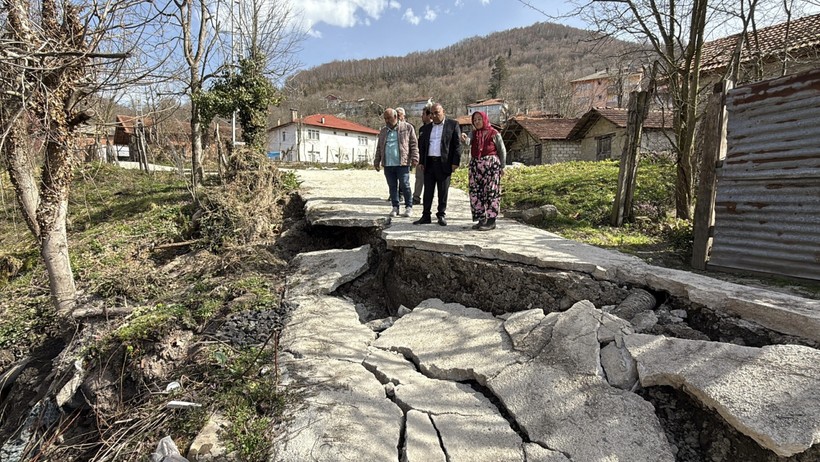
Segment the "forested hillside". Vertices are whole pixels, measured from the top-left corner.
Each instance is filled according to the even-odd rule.
[[[401,57],[384,57],[375,59],[336,61],[300,72],[287,82],[287,100],[273,112],[271,123],[289,120],[289,108],[297,109],[303,115],[326,111],[325,96],[333,94],[346,100],[367,99],[384,106],[393,106],[401,101],[431,97],[442,103],[450,115],[466,114],[466,104],[487,98],[491,73],[500,58],[506,68],[506,79],[502,84],[498,96],[507,100],[512,113],[537,110],[571,115],[577,109],[570,106],[570,81],[606,67],[613,67],[622,53],[618,44],[603,45],[595,42],[589,32],[553,23],[538,23],[531,26],[466,39],[443,49],[414,53]],[[377,127],[381,122],[378,113],[360,119]]]

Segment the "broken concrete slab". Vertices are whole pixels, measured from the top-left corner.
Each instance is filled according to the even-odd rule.
[[[235,452],[229,452],[224,441],[220,437],[220,433],[224,432],[230,425],[229,421],[219,414],[216,414],[211,416],[203,427],[191,443],[186,456],[190,462],[204,462],[239,461],[239,455]]]
[[[483,311],[454,303],[445,303],[438,299],[428,299],[419,304],[412,312],[399,319],[372,344],[376,347],[396,351],[413,360],[424,374],[430,377],[458,381],[475,380],[482,384],[489,378],[508,365],[516,362],[523,357],[512,349],[512,344],[502,325],[502,321]]]
[[[367,353],[367,348],[371,341],[376,338],[376,334],[365,325],[360,323],[353,303],[346,300],[330,296],[306,296],[287,300],[293,305],[290,319],[283,331],[280,340],[280,347],[298,357],[326,357],[360,362]],[[328,325],[328,320],[332,320],[332,325]]]
[[[634,333],[634,329],[630,323],[614,315],[597,310],[596,310],[595,314],[598,318],[601,324],[598,333],[598,340],[600,344],[616,341],[620,342],[624,336],[629,335]]]
[[[296,297],[306,295],[323,295],[331,293],[342,284],[349,282],[367,271],[370,245],[369,244],[350,250],[330,250],[302,253],[293,258],[291,265],[294,270],[287,276],[288,286],[288,297]]]
[[[513,344],[514,349],[531,358],[537,356],[551,339],[554,325],[558,318],[558,313],[550,313],[545,316],[542,310],[537,309],[509,314],[506,319],[503,325],[505,330],[510,337]]]
[[[406,414],[405,435],[405,441],[402,450],[401,462],[445,462],[448,460],[442,448],[438,433],[431,420],[429,415],[425,413],[411,410]]]
[[[488,387],[500,400],[531,441],[564,454],[572,460],[586,461],[599,460],[621,460],[633,462],[675,461],[671,447],[650,403],[632,393],[610,387],[600,377],[566,372],[561,367],[545,364],[537,360],[511,366],[489,381]]]
[[[418,372],[413,364],[402,355],[394,351],[383,350],[379,348],[371,347],[363,361],[362,365],[372,373],[382,383],[391,383],[395,385],[408,384],[427,379],[422,373]]]
[[[606,376],[607,382],[612,386],[629,391],[634,391],[638,383],[638,375],[636,363],[624,346],[622,347],[617,346],[616,342],[612,341],[601,349],[601,364]]]
[[[402,426],[403,415],[400,409],[385,397],[384,389],[375,377],[358,363],[325,358],[321,359],[293,359],[283,361],[282,367],[286,371],[284,383],[292,390],[301,390],[298,406],[290,411],[290,418],[277,432],[274,444],[272,461],[295,461],[308,460],[334,462],[341,460],[395,460]]]
[[[450,414],[430,416],[434,425],[440,435],[442,444],[448,460],[457,461],[486,462],[496,462],[500,461],[511,462],[519,461],[524,462],[523,443],[521,437],[514,431],[503,417],[497,414],[468,415]]]
[[[501,401],[532,441],[567,455],[571,460],[614,460],[649,461],[674,460],[673,454],[652,406],[637,395],[611,387],[604,381],[600,361],[600,345],[598,339],[604,315],[590,303],[583,300],[563,313],[557,313],[558,317],[554,325],[552,339],[536,358],[531,361],[510,366],[488,382],[488,387]],[[620,324],[607,317],[609,335],[620,329]]]
[[[396,385],[395,390],[395,401],[403,410],[407,411],[411,409],[421,411],[431,415],[457,414],[465,416],[479,416],[487,414],[496,414],[500,416],[498,409],[481,393],[473,389],[469,385],[438,379],[427,378],[410,384]]]
[[[604,377],[600,361],[600,343],[598,339],[598,335],[601,325],[601,311],[596,309],[589,301],[582,301],[575,304],[568,310],[557,317],[553,330],[552,338],[548,346],[544,348],[536,360],[549,364],[556,365],[560,364],[565,371],[576,374],[595,376],[600,378]]]
[[[755,348],[723,343],[680,339],[637,334],[624,338],[626,347],[637,362],[641,386],[669,385],[684,390],[707,406],[716,410],[728,423],[760,444],[781,456],[790,456],[804,451],[820,441],[820,351],[807,347],[792,345],[775,345]]]

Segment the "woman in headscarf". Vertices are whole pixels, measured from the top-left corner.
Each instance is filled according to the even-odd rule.
[[[501,194],[500,182],[505,163],[506,150],[500,133],[491,126],[487,115],[483,112],[476,112],[471,115],[474,129],[468,140],[467,135],[462,133],[462,140],[470,145],[469,182],[469,194],[473,220],[478,222],[471,228],[483,231],[495,229],[499,209]]]

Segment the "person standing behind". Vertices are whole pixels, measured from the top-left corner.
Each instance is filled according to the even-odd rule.
[[[501,193],[500,182],[505,163],[506,150],[500,133],[491,126],[487,115],[483,112],[474,112],[472,116],[473,131],[469,139],[465,133],[461,135],[461,140],[470,146],[469,180],[469,195],[473,220],[479,221],[471,228],[483,231],[493,230],[496,226],[496,217],[498,216]]]
[[[461,152],[460,129],[458,123],[452,119],[446,119],[444,110],[441,104],[435,103],[431,108],[431,117],[432,123],[421,127],[419,138],[420,165],[424,168],[424,178],[423,214],[419,220],[413,222],[417,225],[431,223],[431,211],[434,186],[438,197],[437,219],[439,226],[446,226],[446,210],[448,191],[452,172],[456,170],[460,163]]]
[[[424,183],[424,178],[423,167],[419,167],[417,166],[415,170],[415,182],[413,190],[413,204],[421,204],[421,200]],[[431,108],[432,104],[426,105],[422,113],[422,126],[431,123]]]
[[[415,133],[415,127],[412,123],[408,122],[407,122],[406,117],[405,109],[402,107],[396,107],[395,110],[399,121],[405,122],[411,125],[411,128],[412,126]],[[403,198],[401,189],[399,192],[399,202],[401,202]],[[414,205],[416,204],[414,201]]]
[[[401,190],[405,201],[405,209],[401,216],[408,217],[412,215],[412,193],[410,189],[409,173],[410,167],[418,164],[419,154],[417,139],[414,128],[410,124],[398,120],[398,116],[395,110],[387,107],[383,114],[385,125],[380,131],[374,161],[374,169],[379,172],[381,166],[384,166],[384,172],[388,185],[392,210],[389,216],[394,217],[399,216],[399,202],[398,191]]]

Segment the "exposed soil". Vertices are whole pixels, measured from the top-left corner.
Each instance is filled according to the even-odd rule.
[[[813,462],[820,460],[820,445],[816,445],[804,452],[790,457],[781,457],[771,451],[763,448],[748,436],[742,434],[729,425],[715,411],[703,407],[700,403],[681,391],[670,387],[654,387],[637,392],[643,398],[652,403],[670,442],[677,448],[676,462],[702,462],[706,461],[723,462]]]

